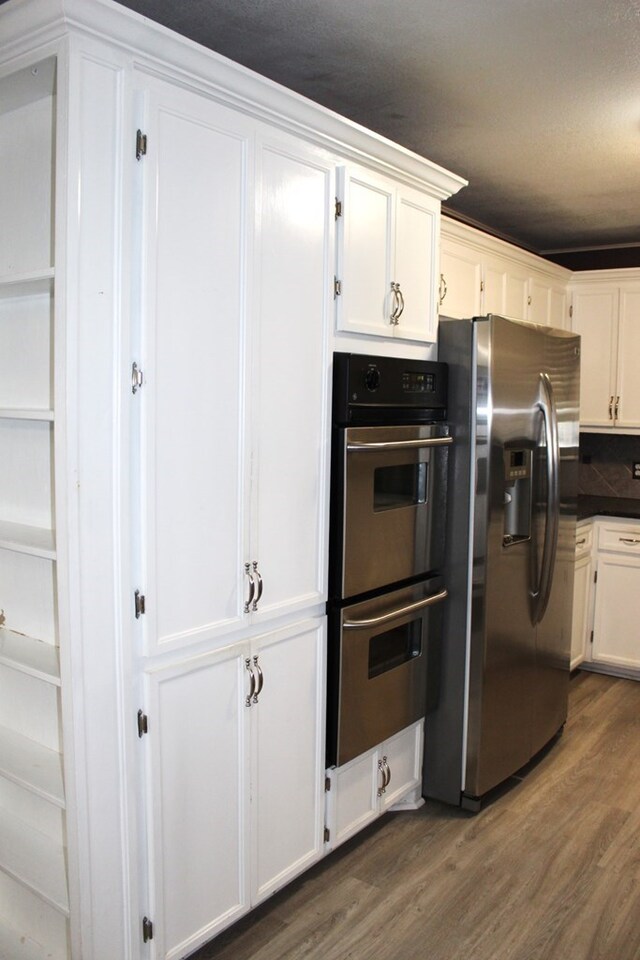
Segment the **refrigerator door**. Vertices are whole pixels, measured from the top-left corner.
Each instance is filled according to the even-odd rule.
[[[559,466],[558,487],[558,522],[554,569],[546,608],[537,625],[535,691],[532,720],[532,754],[542,748],[563,724],[566,718],[569,672],[574,563],[579,430],[579,337],[550,331],[544,334],[544,370],[549,379],[557,420]],[[542,548],[547,522],[545,512],[548,490],[545,459],[541,464],[535,500],[538,562],[542,564]],[[547,448],[542,448],[540,457],[544,458]]]

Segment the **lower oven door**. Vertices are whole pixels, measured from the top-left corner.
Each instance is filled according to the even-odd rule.
[[[443,601],[447,595],[442,577],[434,577],[420,583],[333,611],[331,628],[332,638],[330,658],[334,659],[330,681],[338,686],[333,701],[334,716],[330,720],[328,735],[329,764],[342,765],[423,717],[437,702],[440,674],[440,653]]]
[[[451,440],[445,424],[432,424],[417,426],[371,427],[352,427],[344,429],[342,437],[343,521],[343,537],[340,570],[342,583],[334,595],[348,598],[414,577],[441,567],[443,556],[446,492],[447,447]]]

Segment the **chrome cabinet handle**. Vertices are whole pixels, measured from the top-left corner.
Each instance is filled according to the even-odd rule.
[[[439,298],[439,303],[441,306],[446,297],[448,288],[444,274],[440,273]]]
[[[259,664],[257,654],[253,659],[254,666],[258,676],[258,684],[253,700],[254,703],[258,703],[258,700],[263,688],[264,684],[264,677],[263,672]]]
[[[395,325],[397,325],[404,310],[405,306],[405,302],[403,294],[400,288],[400,284],[398,282],[396,285],[397,291],[397,295],[399,299],[400,306],[395,321]]]
[[[620,537],[619,540],[624,543],[632,545],[640,543],[640,538],[626,538]]]
[[[393,297],[394,306],[390,316],[390,325],[397,325],[401,310],[400,309],[399,284],[392,281],[391,284],[391,290]]]
[[[354,441],[346,445],[347,452],[357,452],[393,450],[399,450],[435,446],[448,445],[453,443],[453,437],[449,436],[429,438],[410,440],[367,442]]]
[[[619,415],[619,408],[620,396],[616,396],[614,410],[614,419],[617,420]]]
[[[391,622],[411,613],[418,611],[426,607],[437,603],[445,599],[448,595],[447,589],[443,589],[437,593],[421,600],[405,606],[398,610],[394,610],[389,613],[373,618],[361,620],[345,620],[342,625],[343,629],[363,629]]]
[[[388,786],[390,785],[391,781],[391,772],[389,764],[386,756],[383,756],[383,764],[386,770],[386,780],[384,786],[385,791]]]
[[[253,602],[252,610],[255,611],[258,609],[258,604],[261,599],[263,592],[263,580],[259,572],[258,567],[258,562],[253,560],[253,571],[256,577],[258,584],[258,591],[254,601]]]
[[[583,538],[576,540],[576,546],[578,546],[582,545],[586,542],[586,538],[583,537]]]
[[[613,418],[613,404],[614,398],[612,394],[610,397],[608,408],[608,416],[611,421]]]
[[[244,612],[247,613],[250,611],[251,605],[254,600],[255,590],[256,584],[252,573],[251,572],[251,565],[247,562],[244,566],[245,575],[249,578],[249,595],[244,605]],[[255,602],[253,608],[255,610]]]
[[[377,791],[377,796],[380,797],[384,794],[385,790],[386,782],[386,775],[384,771],[383,764],[383,759],[378,759],[378,770],[382,777],[382,782]]]
[[[250,658],[245,658],[245,669],[249,672],[250,678],[250,689],[248,694],[245,699],[245,706],[250,707],[253,702],[257,702],[256,693],[256,677],[251,665],[251,661]]]

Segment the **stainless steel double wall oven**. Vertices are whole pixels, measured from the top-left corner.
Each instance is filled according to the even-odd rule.
[[[342,765],[423,716],[437,698],[443,601],[447,593],[440,572],[443,566],[446,499],[447,449],[451,441],[446,420],[447,370],[443,363],[338,353],[334,355],[331,512],[330,535],[327,765]]]

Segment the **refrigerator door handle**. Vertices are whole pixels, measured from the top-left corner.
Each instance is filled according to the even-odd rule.
[[[547,498],[545,532],[539,582],[534,595],[535,604],[533,620],[535,625],[541,621],[546,611],[552,587],[558,539],[559,521],[559,446],[557,413],[552,385],[548,374],[543,372],[540,376],[540,384],[543,397],[538,404],[544,421],[547,453]]]

